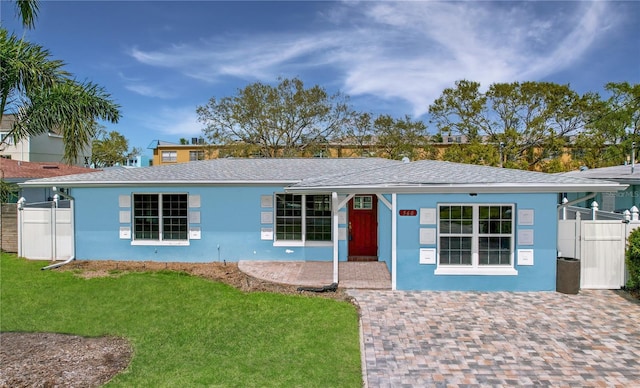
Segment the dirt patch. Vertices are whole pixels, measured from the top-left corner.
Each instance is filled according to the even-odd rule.
[[[271,282],[249,276],[238,269],[237,263],[223,263],[219,262],[207,263],[154,262],[150,261],[139,262],[129,261],[104,261],[76,261],[54,270],[59,271],[71,271],[84,278],[103,277],[107,276],[116,277],[132,272],[161,271],[165,270],[182,272],[207,279],[227,284],[245,292],[270,292],[286,294],[302,294],[328,298],[345,301],[352,301],[352,298],[348,296],[344,290],[339,288],[336,292],[319,293],[305,292],[298,291],[298,286]]]
[[[90,338],[62,334],[48,333],[20,333],[6,332],[0,334],[0,387],[97,387],[104,384],[127,367],[131,359],[132,349],[128,341],[121,338],[112,337]]]
[[[90,338],[54,333],[0,333],[0,387],[100,387],[126,368],[132,358],[132,348],[126,339],[112,337]],[[101,261],[74,261],[54,271],[71,271],[81,278],[90,278],[110,276],[117,277],[132,272],[163,271],[179,271],[214,281],[225,283],[245,292],[270,292],[286,294],[302,294],[339,300],[353,302],[343,289],[339,289],[335,292],[315,293],[297,291],[298,286],[274,283],[254,278],[240,271],[236,263],[180,263]]]

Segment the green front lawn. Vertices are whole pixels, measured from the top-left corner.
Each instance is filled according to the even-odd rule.
[[[361,376],[357,310],[349,303],[320,298],[263,293],[243,293],[229,286],[176,272],[131,273],[119,276],[87,279],[79,278],[70,272],[40,271],[46,263],[24,260],[2,253],[0,264],[0,331],[53,332],[90,336],[114,335],[127,338],[134,346],[134,355],[129,368],[114,379],[108,386],[156,386],[160,387],[213,386],[266,387],[270,386],[341,387],[361,387]]]

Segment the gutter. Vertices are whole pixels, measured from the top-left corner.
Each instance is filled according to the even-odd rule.
[[[388,184],[374,185],[317,186],[292,186],[284,188],[285,192],[306,193],[328,192],[349,193],[368,193],[372,192],[389,194],[393,193],[404,194],[433,193],[441,194],[456,193],[546,193],[573,192],[597,192],[620,191],[626,189],[627,185],[615,183],[595,184],[591,185],[577,184],[496,184],[488,183],[486,184],[431,184],[397,185]]]
[[[32,187],[36,188],[51,187],[52,184],[58,184],[77,188],[96,187],[135,187],[158,186],[245,186],[249,185],[272,186],[280,186],[293,185],[301,182],[301,178],[296,180],[217,180],[213,181],[205,180],[168,180],[164,181],[160,180],[148,181],[119,181],[115,180],[99,181],[55,181],[39,182],[39,180],[30,180],[18,184],[19,187]]]

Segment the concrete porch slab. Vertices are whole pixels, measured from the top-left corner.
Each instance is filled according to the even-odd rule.
[[[333,282],[333,263],[322,261],[250,261],[242,260],[237,264],[240,270],[249,275],[264,280],[279,283],[303,286],[317,286],[328,285]],[[357,289],[378,289],[391,290],[391,278],[385,262],[339,262],[339,287]]]

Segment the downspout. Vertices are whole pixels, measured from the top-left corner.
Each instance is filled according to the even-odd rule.
[[[75,256],[73,253],[70,258],[65,261],[60,263],[56,263],[45,267],[42,267],[41,270],[47,270],[57,268],[67,264],[75,260]]]
[[[75,260],[75,222],[74,224],[75,216],[75,198],[68,194],[68,188],[66,193],[61,194],[70,199],[71,221],[72,250],[71,255],[68,259],[63,262],[54,264],[47,266],[41,268],[41,270],[47,270],[57,268],[67,264]],[[53,187],[53,191],[56,192],[57,191],[56,187]]]

